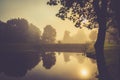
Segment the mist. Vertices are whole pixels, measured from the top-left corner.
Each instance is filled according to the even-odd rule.
[[[66,30],[64,33],[63,40],[60,42],[65,43],[85,43],[89,41],[88,34],[86,34],[84,30],[80,29],[73,35],[70,35],[71,32]]]

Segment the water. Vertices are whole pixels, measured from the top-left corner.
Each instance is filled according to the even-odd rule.
[[[32,51],[34,52],[28,51],[5,51],[3,52],[4,51],[0,52],[0,80],[98,80],[95,77],[97,73],[97,68],[95,60],[90,59],[84,56],[79,53],[67,53],[49,52],[50,53],[42,52],[38,52]]]

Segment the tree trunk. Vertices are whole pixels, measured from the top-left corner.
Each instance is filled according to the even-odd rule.
[[[106,29],[102,27],[103,28],[99,28],[98,33],[98,37],[94,47],[95,47],[96,55],[97,63],[99,74],[99,79],[102,80],[110,80],[106,66],[104,55],[104,45],[105,37]],[[104,23],[106,22],[101,21],[103,22],[99,23],[99,26],[104,26],[105,28],[105,24]]]
[[[94,5],[94,9],[96,13],[97,17],[97,19],[99,26],[98,34],[96,42],[94,46],[95,47],[96,57],[97,63],[99,74],[99,79],[102,80],[111,80],[109,75],[108,74],[108,73],[105,61],[104,52],[104,46],[106,31],[106,23],[107,9],[107,0],[102,0],[101,6],[100,7],[99,0],[94,0],[93,7]]]

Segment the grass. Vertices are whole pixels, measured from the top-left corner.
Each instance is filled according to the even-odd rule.
[[[106,60],[107,63],[109,64],[113,63],[118,62],[118,61],[120,54],[120,45],[108,45],[104,47],[104,53]]]
[[[120,70],[119,72],[120,68],[119,70],[120,64],[120,44],[111,44],[105,43],[104,48],[104,54],[106,62],[107,67],[108,69],[108,73],[109,71],[110,75],[113,79],[114,80],[119,80],[120,78]],[[95,54],[95,52],[93,44],[92,43],[89,47],[88,51],[86,52],[90,53]]]
[[[114,80],[119,80],[120,76],[120,71],[119,73],[120,68],[119,70],[120,64],[120,45],[118,44],[119,45],[115,44],[105,44],[104,51],[104,53],[105,57],[108,70],[110,74],[113,79]]]
[[[117,63],[120,57],[120,44],[111,44],[105,43],[104,48],[104,55],[108,66],[109,65],[115,63],[117,60]],[[92,42],[89,46],[88,50],[87,51],[88,55],[90,53],[95,54],[94,44]]]

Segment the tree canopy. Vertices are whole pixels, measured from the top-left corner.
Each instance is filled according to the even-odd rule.
[[[68,19],[72,21],[74,21],[72,22],[76,25],[75,26],[80,28],[84,26],[81,26],[82,22],[86,19],[89,21],[89,25],[85,26],[86,27],[90,29],[96,28],[97,27],[101,27],[98,24],[98,16],[101,15],[102,15],[104,19],[104,16],[107,20],[108,21],[106,25],[107,25],[108,28],[111,24],[112,23],[113,25],[113,22],[115,26],[116,24],[119,29],[118,24],[120,23],[115,23],[119,21],[120,17],[119,18],[120,13],[120,9],[118,8],[119,6],[119,0],[104,0],[106,1],[98,0],[49,0],[47,4],[53,6],[51,5],[56,5],[61,4],[62,6],[56,15],[58,17],[62,19],[63,20]],[[105,14],[103,14],[103,11],[106,11],[102,9],[103,4],[104,6],[105,4],[107,9]],[[113,27],[115,27],[114,25]]]
[[[56,37],[56,31],[51,25],[47,25],[44,29],[44,31],[42,35],[42,39],[43,43],[55,43]]]
[[[27,20],[22,18],[17,18],[19,19],[11,19],[6,22],[6,23],[1,21],[0,24],[0,42],[3,43],[20,43],[29,42],[34,43],[39,42],[42,40],[40,39],[41,33],[40,35],[41,32],[37,27],[32,24],[28,23],[28,21]]]
[[[60,3],[62,6],[59,11],[56,15],[56,16],[61,18],[63,20],[68,19],[74,22],[76,27],[80,27],[81,29],[81,25],[82,21],[84,21],[86,19],[90,21],[91,22],[95,22],[94,23],[96,22],[94,21],[96,16],[95,17],[95,13],[93,9],[92,0],[49,0],[51,1],[47,3],[50,5],[56,5]],[[90,22],[89,25],[85,27],[91,28],[96,27],[95,25],[93,26]]]
[[[99,74],[99,76],[100,80],[112,80],[109,75],[108,71],[107,70],[104,54],[104,45],[106,33],[106,31],[109,27],[111,25],[117,25],[115,26],[111,26],[113,27],[117,27],[119,30],[119,34],[120,32],[120,26],[119,28],[120,22],[120,9],[117,7],[120,7],[119,2],[119,0],[49,0],[47,4],[52,5],[50,6],[54,5],[58,5],[58,4],[62,5],[62,6],[56,15],[58,17],[62,19],[63,20],[68,19],[74,22],[76,27],[82,28],[82,23],[85,19],[88,20],[89,24],[90,25],[84,26],[85,27],[89,28],[87,29],[92,29],[97,27],[99,28],[98,31],[97,39],[94,46],[95,48],[96,58]]]

